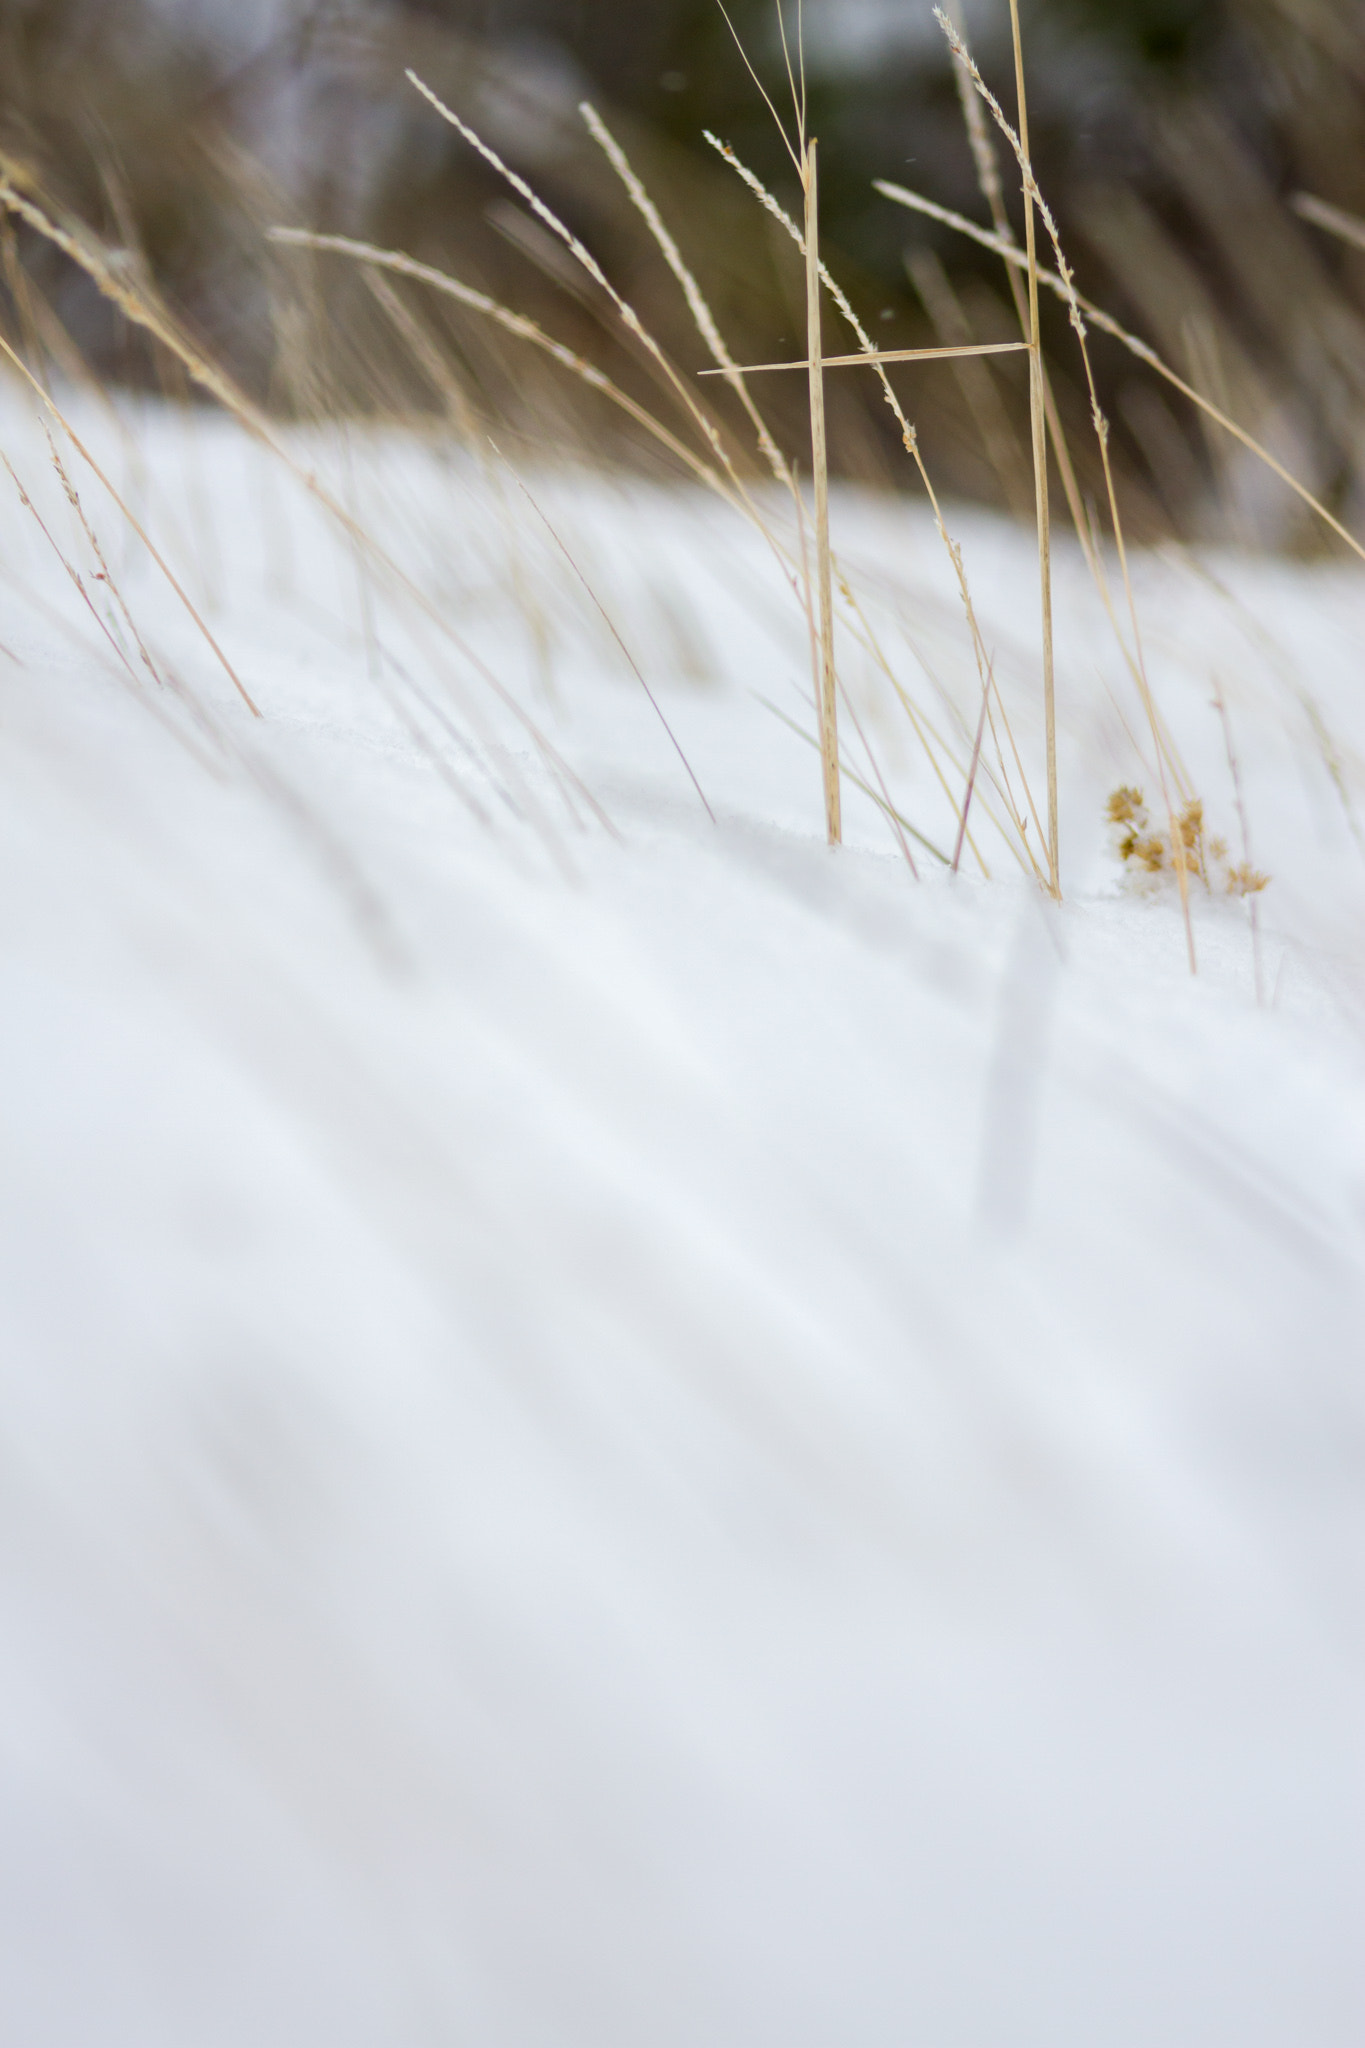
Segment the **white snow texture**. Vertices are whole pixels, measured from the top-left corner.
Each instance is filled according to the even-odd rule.
[[[51,540],[6,479],[0,669],[0,2039],[16,2048],[1352,2048],[1364,2038],[1361,1584],[1365,1227],[1361,571],[1171,556],[1135,565],[1152,686],[1211,823],[1241,855],[1220,690],[1261,869],[1260,1001],[1246,904],[1194,889],[1195,978],[1175,891],[1128,889],[1103,826],[1109,790],[1152,779],[1134,683],[1081,562],[1058,550],[1064,904],[1054,909],[986,823],[956,878],[847,782],[848,844],[825,847],[819,775],[812,730],[806,624],[763,541],[703,494],[530,469],[376,432],[289,444],[404,568],[400,585],[234,426],[168,410],[61,400],[259,705],[258,720],[87,464],[57,435],[105,569],[52,471],[32,398],[8,389],[2,443]],[[968,752],[979,688],[947,561],[921,510],[844,494],[834,536],[903,690]],[[967,513],[954,519],[1025,767],[1040,788],[1036,568],[1027,536]],[[845,684],[900,809],[948,853],[953,816],[896,694],[844,622]],[[713,821],[560,541],[629,646],[716,816]]]

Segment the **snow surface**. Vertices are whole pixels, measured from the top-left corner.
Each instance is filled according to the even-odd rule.
[[[380,434],[292,444],[401,562],[433,611],[383,577],[265,453],[211,419],[71,401],[83,435],[154,536],[264,713],[258,722],[81,459],[64,458],[164,685],[133,680],[6,478],[0,678],[0,1518],[0,2038],[18,2048],[645,2048],[1258,2048],[1344,2048],[1365,2038],[1361,1567],[1365,1234],[1363,579],[1358,569],[1152,558],[1136,565],[1154,685],[1217,830],[1238,834],[1216,688],[1227,702],[1264,896],[1260,1005],[1244,905],[1197,900],[1198,978],[1189,977],[1177,901],[1126,891],[1103,831],[1106,792],[1142,775],[1131,683],[1079,562],[1058,563],[1066,905],[1053,911],[981,825],[992,878],[906,863],[875,807],[849,789],[849,844],[824,847],[816,754],[761,699],[810,728],[805,627],[762,542],[702,494],[527,470],[534,506],[497,464]],[[835,527],[904,689],[939,720],[973,718],[974,675],[942,550],[917,507],[845,497]],[[1038,775],[1035,577],[1028,541],[979,514],[954,518],[1023,751]],[[928,839],[952,823],[892,692],[846,638],[848,688],[900,804]],[[7,393],[0,441],[93,603],[127,641],[24,398]],[[713,822],[540,507],[636,657],[715,812]]]

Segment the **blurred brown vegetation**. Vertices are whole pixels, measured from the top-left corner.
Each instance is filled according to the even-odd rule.
[[[700,139],[705,125],[729,139],[794,209],[794,176],[713,0],[501,0],[241,7],[132,0],[0,0],[0,145],[17,172],[149,278],[187,326],[263,400],[304,418],[349,411],[485,422],[547,450],[652,466],[662,459],[562,372],[418,287],[401,286],[401,318],[344,262],[271,248],[263,229],[284,221],[405,249],[527,313],[646,401],[657,402],[653,375],[568,254],[405,82],[411,66],[518,168],[586,241],[668,351],[689,370],[706,360],[672,279],[576,110],[590,96],[618,135],[696,269],[739,361],[800,353],[801,281],[796,253]],[[1356,530],[1365,530],[1365,254],[1297,217],[1288,202],[1300,190],[1365,216],[1365,7],[1336,0],[1033,0],[1026,10],[1036,164],[1084,291],[1124,320],[1286,462]],[[984,221],[946,48],[927,32],[860,45],[813,34],[812,125],[821,134],[829,257],[878,343],[908,347],[968,334],[991,341],[1017,332],[997,259],[876,196],[870,180],[886,176]],[[1131,531],[1301,547],[1322,544],[1285,490],[1113,343],[1095,351]],[[177,392],[176,372],[125,326],[68,259],[12,219],[4,228],[4,325],[16,345],[62,369]],[[941,367],[899,373],[931,470],[944,490],[1023,510],[1028,504],[1025,376],[1014,362],[961,376]],[[893,487],[914,481],[872,380],[856,372],[831,389],[832,457],[845,476]],[[1084,491],[1099,491],[1087,408],[1061,308],[1048,309],[1050,360]],[[979,0],[964,16],[984,71],[1013,108],[1005,0]],[[781,81],[767,0],[744,0],[729,10],[774,97]],[[762,393],[780,437],[800,461],[804,434],[801,380],[772,379]]]

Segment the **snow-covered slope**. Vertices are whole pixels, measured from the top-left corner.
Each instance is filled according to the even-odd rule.
[[[1137,569],[1153,682],[1213,824],[1237,837],[1217,688],[1224,693],[1261,867],[1261,1004],[1244,904],[1198,898],[1192,980],[1175,896],[1126,891],[1103,834],[1107,791],[1137,778],[1123,664],[1078,562],[1060,580],[1066,904],[1055,910],[983,839],[993,879],[905,861],[875,807],[849,790],[849,844],[824,847],[816,754],[760,700],[808,725],[805,628],[762,543],[704,498],[578,477],[510,475],[389,439],[298,445],[433,603],[425,614],[230,428],[153,413],[80,420],[263,713],[259,722],[79,458],[64,458],[163,685],[150,684],[22,400],[7,396],[0,439],[132,667],[125,668],[13,491],[5,516],[0,677],[0,1629],[0,2037],[21,2047],[901,2048],[1348,2047],[1365,2029],[1356,1940],[1364,1871],[1360,1575],[1365,1327],[1361,576],[1348,570],[1149,560]],[[913,508],[844,501],[836,534],[916,703],[971,722],[973,670],[933,529]],[[1034,569],[1026,540],[979,517],[961,520],[976,598],[1027,760],[1037,763]],[[949,812],[891,690],[849,645],[848,685],[905,815],[951,846]],[[542,512],[627,641],[715,814],[713,821]]]

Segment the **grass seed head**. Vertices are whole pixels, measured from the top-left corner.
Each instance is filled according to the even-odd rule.
[[[1138,824],[1146,821],[1146,808],[1142,792],[1135,787],[1124,785],[1115,790],[1108,799],[1107,814],[1110,822],[1116,825]]]

